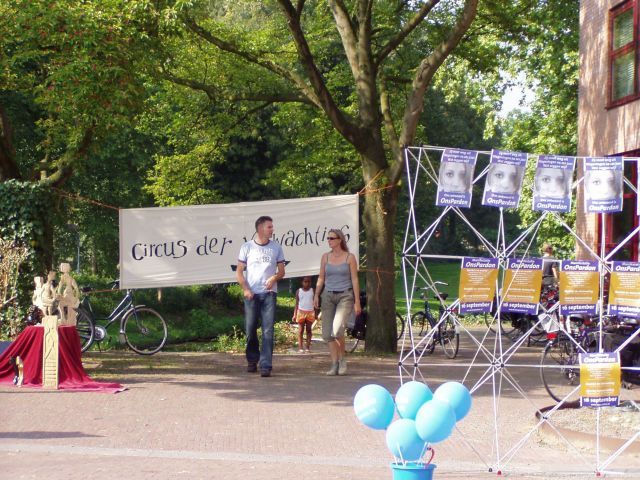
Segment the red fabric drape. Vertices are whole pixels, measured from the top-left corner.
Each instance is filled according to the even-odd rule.
[[[75,326],[59,326],[58,330],[59,338],[59,390],[98,391],[114,393],[124,390],[123,386],[117,383],[111,383],[95,382],[86,374],[82,365],[81,356],[80,341]],[[13,368],[9,361],[10,356],[20,356],[24,362],[23,377],[23,385],[27,387],[42,387],[42,347],[44,329],[39,326],[31,326],[26,328],[0,357],[0,385],[12,385],[14,374]]]

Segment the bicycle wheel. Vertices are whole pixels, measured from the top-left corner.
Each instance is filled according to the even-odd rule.
[[[544,344],[547,340],[547,333],[542,323],[538,321],[537,317],[532,317],[527,325],[529,330],[533,325],[534,327],[527,340],[528,346],[535,345],[540,345]]]
[[[423,336],[423,348],[425,353],[432,354],[435,348],[435,341],[434,334],[431,333],[431,324],[423,312],[418,312],[411,317],[411,321],[415,332],[419,330],[419,334],[417,335],[414,334],[414,338],[418,336],[418,335]]]
[[[446,357],[452,359],[456,357],[459,349],[459,334],[457,331],[456,324],[453,315],[449,314],[442,324],[439,326],[440,334],[440,342],[443,348]]]
[[[492,333],[496,333],[495,323],[496,321],[493,314],[489,312],[485,312],[484,315],[484,322],[487,327]]]
[[[402,338],[405,328],[405,321],[404,317],[400,314],[396,312],[396,324],[397,336],[397,340],[399,340]]]
[[[423,312],[418,312],[411,316],[411,321],[413,336],[415,337],[423,335],[423,332],[425,328],[426,318]]]
[[[357,338],[353,337],[349,335],[345,335],[344,339],[345,341],[345,351],[348,353],[353,353],[358,347],[361,341]],[[364,344],[364,340],[363,339],[362,344]]]
[[[151,308],[145,307],[135,307],[128,312],[123,320],[125,339],[129,347],[137,353],[145,355],[151,355],[156,353],[162,349],[166,342],[168,335],[167,327],[166,323],[160,314]]]
[[[548,343],[544,350],[541,361],[541,367],[540,372],[542,381],[549,395],[557,402],[561,401],[580,384],[580,367],[578,361],[578,355],[576,347],[570,340],[565,338],[557,341]],[[579,399],[579,388],[566,399],[566,402],[577,402]]]
[[[517,322],[512,313],[501,312],[499,321],[495,313],[484,313],[484,319],[485,323],[491,332],[497,333],[496,325],[499,323],[500,327],[500,331],[503,336],[507,336],[510,338],[517,334],[518,327],[517,326]]]
[[[81,352],[84,352],[89,349],[93,342],[95,337],[95,325],[92,316],[83,307],[77,307],[76,328],[80,341]]]

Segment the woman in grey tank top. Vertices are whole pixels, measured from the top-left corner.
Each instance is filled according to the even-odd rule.
[[[357,316],[361,311],[358,277],[358,268],[355,256],[349,253],[344,234],[338,229],[330,229],[326,237],[330,247],[331,251],[322,256],[319,276],[315,291],[314,304],[317,309],[321,304],[322,318],[322,329],[323,339],[328,343],[331,360],[331,367],[327,374],[333,376],[346,374],[347,366],[344,356],[345,350],[345,342],[344,337],[347,320],[354,309]],[[320,304],[320,293],[322,300]]]

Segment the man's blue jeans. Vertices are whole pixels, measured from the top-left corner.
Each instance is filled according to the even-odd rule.
[[[272,370],[272,359],[274,343],[274,329],[276,298],[276,293],[272,292],[255,294],[251,300],[245,299],[245,330],[247,339],[246,358],[248,363],[259,363],[259,370]],[[260,349],[257,333],[257,328],[261,324],[262,330],[262,344]]]

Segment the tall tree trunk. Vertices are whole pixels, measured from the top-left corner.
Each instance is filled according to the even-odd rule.
[[[374,191],[365,195],[364,204],[363,220],[366,233],[366,241],[367,269],[366,274],[367,308],[369,315],[366,340],[366,352],[395,352],[397,347],[395,327],[395,295],[394,290],[395,280],[394,227],[396,216],[398,193],[398,187]]]

